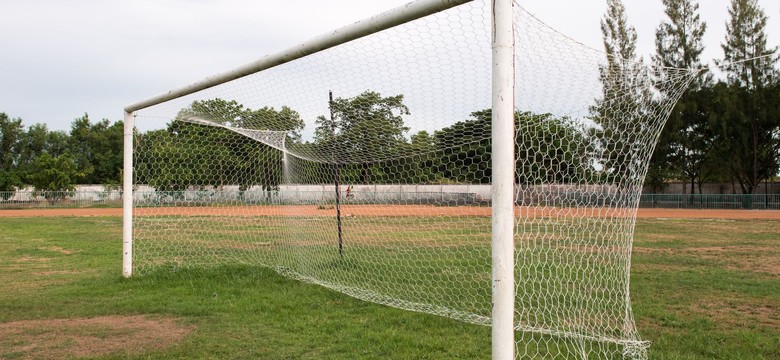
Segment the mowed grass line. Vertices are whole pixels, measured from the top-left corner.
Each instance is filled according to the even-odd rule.
[[[88,218],[0,219],[0,323],[34,319],[84,318],[106,315],[127,315],[170,316],[195,329],[183,342],[152,352],[115,353],[101,358],[249,358],[272,359],[457,359],[490,358],[490,329],[429,315],[414,313],[363,302],[318,286],[290,280],[262,267],[228,265],[204,270],[159,271],[128,280],[119,277],[121,256],[121,218]],[[640,334],[652,342],[651,359],[780,359],[780,239],[780,221],[639,220],[637,225],[632,274],[632,299]],[[0,339],[0,359],[24,358],[24,352],[2,352],[12,340]]]

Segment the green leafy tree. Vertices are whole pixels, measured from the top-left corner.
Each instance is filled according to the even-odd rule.
[[[79,171],[74,157],[67,153],[58,156],[54,156],[44,153],[37,158],[35,162],[35,172],[29,174],[27,178],[30,184],[35,188],[36,192],[42,192],[46,198],[53,201],[64,197],[73,192],[79,179],[85,177],[87,173]]]
[[[21,142],[18,155],[17,164],[19,170],[22,174],[26,174],[31,171],[35,161],[40,155],[46,152],[47,146],[48,128],[43,124],[32,124],[22,136],[20,142]]]
[[[408,148],[407,154],[414,154],[412,157],[406,158],[407,161],[398,167],[404,170],[399,182],[416,183],[437,183],[443,181],[443,176],[439,170],[442,166],[440,153],[437,149],[435,136],[425,131],[421,131],[411,136],[411,141]]]
[[[22,185],[21,177],[17,167],[18,155],[24,130],[21,119],[11,119],[4,113],[0,113],[0,193],[2,193],[2,200],[6,200],[12,196],[16,189]]]
[[[70,153],[75,154],[75,158],[78,168],[89,175],[80,181],[83,183],[94,184],[115,184],[119,182],[119,172],[122,167],[123,135],[123,122],[117,122],[112,124],[107,119],[94,123],[90,121],[87,113],[83,117],[75,119],[71,125],[71,130],[67,142]]]
[[[721,46],[724,52],[724,59],[720,66],[727,76],[728,90],[722,92],[719,130],[723,141],[721,152],[727,161],[732,175],[739,183],[743,193],[754,193],[759,183],[775,174],[778,167],[778,158],[780,123],[777,101],[778,82],[780,78],[777,66],[777,47],[769,47],[767,43],[766,28],[767,18],[756,0],[732,0],[729,10],[730,19],[727,23],[727,34],[724,42]]]
[[[440,170],[445,178],[458,183],[490,183],[492,174],[491,160],[491,133],[492,129],[491,110],[487,109],[471,113],[471,119],[457,122],[434,133],[435,143],[442,157]]]
[[[721,83],[716,86],[717,92],[717,109],[715,113],[722,142],[719,146],[718,152],[721,164],[725,164],[731,176],[738,184],[744,194],[754,194],[762,180],[769,179],[777,173],[780,160],[780,104],[780,88],[777,84],[752,90],[741,87]]]
[[[346,181],[360,181],[368,184],[373,176],[380,180],[393,170],[385,168],[392,165],[390,161],[403,156],[402,150],[406,140],[405,135],[409,128],[404,125],[403,116],[409,114],[409,110],[403,103],[403,95],[383,97],[377,92],[367,91],[353,98],[335,98],[330,105],[332,117],[321,116],[316,120],[315,143],[323,153],[330,153],[337,162],[354,164],[343,168],[343,175]]]
[[[300,132],[305,126],[304,121],[297,112],[286,106],[277,111],[272,107],[265,107],[255,110],[248,108],[234,100],[229,101],[218,98],[208,100],[196,101],[187,109],[183,110],[179,117],[181,119],[188,116],[193,116],[219,124],[238,128],[256,130],[288,131],[287,142],[300,143],[301,136]]]
[[[192,187],[238,185],[241,192],[257,184],[267,191],[276,188],[282,180],[282,152],[268,145],[248,138],[244,135],[222,128],[189,121],[193,119],[205,120],[211,123],[252,130],[287,131],[286,142],[298,143],[304,124],[298,113],[286,106],[278,111],[268,106],[254,111],[234,101],[226,101],[221,98],[194,102],[190,107],[183,109],[167,129],[151,131],[138,136],[137,182],[147,184],[161,191],[177,193]]]
[[[16,160],[17,174],[23,183],[29,184],[28,177],[38,171],[37,162],[40,156],[44,154],[55,157],[62,155],[67,151],[67,142],[68,134],[62,131],[49,131],[45,124],[32,124],[21,136]]]
[[[283,175],[282,153],[268,144],[246,139],[244,135],[223,129],[206,128],[201,125],[189,124],[185,121],[180,121],[175,125],[180,135],[189,137],[189,140],[198,142],[192,144],[194,149],[205,151],[204,156],[215,153],[222,154],[223,162],[216,167],[201,172],[201,183],[216,186],[227,185],[226,181],[235,182],[230,174],[243,174],[237,178],[241,192],[257,184],[267,190],[277,189]],[[218,99],[196,101],[179,115],[179,120],[189,116],[193,116],[236,128],[255,130],[280,131],[286,132],[285,145],[299,144],[305,123],[297,112],[286,106],[278,110],[271,107],[264,107],[254,111],[235,101],[229,101]]]
[[[536,114],[528,112],[515,112],[516,142],[516,181],[522,184],[563,183],[588,183],[594,175],[590,155],[593,150],[593,145],[584,128],[576,125],[568,117],[557,118],[550,114]],[[491,159],[492,110],[488,109],[472,113],[472,119],[456,123],[435,133],[436,144],[443,159],[438,163],[445,164],[440,170],[446,178],[456,182],[475,183],[490,183],[492,174]]]
[[[161,192],[179,192],[185,190],[188,185],[192,183],[198,170],[192,164],[197,164],[194,150],[188,144],[177,139],[177,133],[169,128],[167,129],[155,130],[136,135],[138,147],[136,151],[136,182],[150,186]]]

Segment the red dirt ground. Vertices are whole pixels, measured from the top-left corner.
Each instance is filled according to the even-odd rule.
[[[322,209],[315,205],[299,205],[295,206],[208,207],[186,207],[140,208],[135,210],[136,216],[155,215],[185,215],[218,216],[223,215],[256,216],[335,216],[335,209]],[[343,216],[490,216],[490,208],[469,206],[455,207],[441,207],[425,205],[346,205],[341,208]],[[780,211],[772,210],[709,210],[687,209],[639,209],[636,217],[643,218],[710,219],[765,219],[780,220]],[[76,208],[74,209],[40,209],[0,210],[0,217],[45,217],[82,216],[122,216],[122,208]],[[554,212],[561,216],[580,216],[584,215],[611,216],[606,210],[590,209],[535,209],[517,207],[516,213],[543,217]],[[618,216],[618,213],[612,210],[612,215]]]

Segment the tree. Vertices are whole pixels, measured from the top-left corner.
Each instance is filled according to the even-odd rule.
[[[37,192],[43,192],[46,198],[53,201],[66,196],[75,190],[75,186],[79,179],[88,174],[78,170],[74,157],[67,153],[55,157],[45,153],[37,158],[35,162],[35,172],[28,175],[27,179]]]
[[[442,158],[440,171],[447,180],[460,183],[481,183],[486,184],[491,182],[492,172],[491,160],[492,152],[491,134],[492,130],[492,115],[491,108],[471,113],[471,119],[457,122],[434,133],[435,143],[439,153]],[[515,117],[519,116],[516,112]]]
[[[353,98],[336,98],[330,104],[332,117],[321,116],[316,120],[315,143],[320,151],[332,154],[334,160],[340,163],[356,164],[345,169],[345,175],[349,179],[350,173],[359,172],[360,181],[368,183],[372,177],[390,172],[385,167],[390,159],[396,159],[402,156],[402,147],[406,140],[405,135],[409,128],[404,125],[403,115],[409,115],[409,110],[403,103],[403,95],[383,97],[377,92],[367,91]]]
[[[724,54],[724,59],[720,64],[722,69],[727,75],[728,83],[751,90],[773,84],[778,81],[777,56],[777,47],[771,48],[767,46],[767,39],[766,30],[767,18],[763,11],[755,0],[732,0],[728,13],[730,17],[726,25],[726,35],[725,42],[721,44]]]
[[[655,185],[656,190],[665,182],[666,178],[675,174],[690,181],[691,193],[694,193],[694,183],[701,183],[705,178],[705,164],[713,155],[715,136],[714,132],[708,121],[709,117],[700,101],[707,100],[706,95],[712,93],[704,89],[712,85],[712,75],[706,70],[702,70],[679,100],[666,123],[654,152],[647,176]],[[653,59],[654,64],[663,71],[661,75],[665,78],[672,77],[668,72],[677,69],[690,69],[703,68],[700,57],[704,47],[702,40],[707,25],[702,22],[698,13],[699,4],[694,0],[663,0],[668,21],[661,22],[656,32],[656,53]],[[674,94],[664,93],[665,98]]]
[[[135,152],[136,157],[135,174],[137,183],[148,185],[162,192],[179,192],[185,190],[188,185],[193,183],[194,175],[198,170],[197,165],[204,163],[195,161],[198,148],[190,146],[179,138],[177,133],[169,125],[169,129],[153,130],[136,136],[137,148]]]
[[[238,179],[239,190],[243,191],[255,185],[260,185],[266,190],[277,188],[283,177],[282,152],[271,147],[277,144],[267,144],[246,139],[244,135],[223,129],[206,128],[200,125],[180,121],[175,125],[180,136],[189,136],[189,140],[199,142],[191,145],[200,151],[205,151],[204,156],[208,158],[215,153],[220,153],[223,157],[222,163],[215,168],[203,171],[200,180],[203,185],[225,186],[230,174],[242,174]],[[277,111],[272,107],[264,107],[254,111],[233,100],[229,101],[217,98],[212,100],[196,101],[177,117],[181,120],[188,116],[194,116],[224,125],[242,129],[268,131],[286,131],[285,146],[300,143],[301,133],[305,124],[299,113],[286,106]],[[231,183],[237,181],[230,179]]]
[[[81,180],[83,183],[96,184],[116,184],[120,182],[119,175],[123,161],[122,157],[123,145],[123,125],[122,121],[112,124],[106,119],[92,124],[87,113],[83,117],[75,119],[71,125],[71,130],[67,141],[69,152],[75,155],[75,160],[80,171],[90,174]]]
[[[662,67],[686,69],[702,67],[700,58],[704,48],[702,38],[706,30],[706,24],[701,19],[698,13],[699,6],[697,0],[662,0],[665,7],[665,13],[669,21],[663,21],[656,30],[656,53],[653,59],[655,65]],[[697,88],[707,84],[711,81],[712,75],[705,72],[696,79],[692,88]]]
[[[196,101],[187,109],[183,110],[179,116],[180,120],[188,116],[195,116],[219,124],[238,128],[256,130],[288,131],[288,142],[300,142],[301,136],[300,132],[305,126],[304,121],[297,112],[284,105],[278,112],[272,107],[264,107],[258,110],[252,110],[234,100],[228,101],[218,98],[208,100]]]
[[[399,182],[416,183],[436,183],[443,180],[443,176],[439,170],[442,166],[441,161],[441,155],[436,146],[436,138],[428,132],[423,130],[411,136],[411,140],[406,153],[415,155],[407,160],[405,163],[399,164],[399,168],[403,169],[406,173],[402,173]]]
[[[652,95],[646,81],[642,60],[636,55],[636,32],[633,27],[628,25],[622,0],[607,0],[607,12],[601,22],[604,48],[607,56],[605,65],[600,67],[600,80],[602,84],[602,95],[591,109],[592,119],[598,126],[592,129],[590,136],[599,140],[597,151],[604,181],[625,184],[625,180],[637,178],[643,167],[638,163],[643,157],[637,154],[644,150],[636,145],[646,134],[647,129],[642,127],[649,108],[652,106]]]
[[[24,177],[35,170],[34,165],[39,156],[45,153],[54,157],[59,156],[67,152],[69,145],[68,134],[62,131],[49,131],[45,124],[33,124],[28,129],[26,133],[22,135],[18,159],[18,165],[19,171]]]
[[[159,191],[181,192],[190,187],[237,185],[242,192],[257,184],[267,191],[278,187],[283,175],[282,152],[265,143],[250,138],[240,133],[216,126],[208,125],[209,123],[250,130],[286,131],[286,143],[298,144],[304,124],[299,114],[286,106],[278,111],[270,107],[252,110],[237,102],[217,99],[196,101],[179,113],[176,119],[163,130],[157,130],[138,135],[137,182],[147,184]],[[208,123],[196,123],[193,119],[204,120]]]
[[[718,130],[723,141],[719,149],[720,161],[728,167],[729,174],[739,183],[741,191],[746,194],[753,194],[762,180],[771,178],[777,173],[780,160],[780,104],[780,85],[776,84],[752,90],[741,87],[719,83],[717,87],[717,112]]]
[[[515,112],[516,144],[516,183],[533,185],[545,183],[565,184],[589,182],[593,174],[590,158],[592,144],[585,129],[576,125],[567,117],[557,118],[550,114],[536,114],[529,112]],[[490,183],[492,174],[491,157],[492,109],[487,109],[472,113],[472,119],[458,122],[435,133],[435,143],[442,157],[440,169],[445,178],[458,182],[475,183]]]
[[[776,97],[779,79],[777,47],[769,48],[765,31],[767,18],[755,0],[732,0],[729,10],[730,19],[727,23],[727,34],[724,42],[721,46],[724,52],[724,59],[720,66],[727,76],[728,90],[721,93],[720,132],[723,139],[723,153],[729,156],[730,173],[738,180],[743,193],[753,193],[762,179],[768,178],[776,173],[778,165],[778,147],[780,124]]]
[[[2,193],[2,200],[6,200],[12,196],[16,189],[22,185],[21,177],[18,171],[17,165],[22,135],[24,134],[24,130],[21,119],[11,119],[4,113],[0,113],[0,193]]]

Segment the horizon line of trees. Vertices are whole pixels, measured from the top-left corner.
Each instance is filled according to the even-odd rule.
[[[4,193],[2,200],[9,198],[16,189],[26,186],[32,186],[38,191],[73,191],[76,184],[100,184],[117,187],[121,178],[123,130],[123,121],[111,123],[108,119],[92,123],[87,114],[72,121],[69,132],[58,130],[52,131],[44,124],[34,124],[25,129],[21,118],[10,118],[7,114],[0,112],[0,192]],[[52,196],[63,196],[60,194],[46,194]]]
[[[723,59],[715,62],[726,78],[716,81],[710,69],[704,66],[701,57],[704,47],[702,39],[708,25],[700,18],[698,0],[662,0],[666,17],[656,29],[656,51],[651,60],[653,65],[664,68],[690,69],[699,68],[703,69],[679,99],[662,131],[650,162],[645,184],[657,192],[661,191],[670,180],[681,180],[690,185],[689,193],[701,192],[702,184],[709,182],[737,183],[744,194],[754,194],[759,184],[777,175],[780,168],[780,71],[778,67],[778,47],[768,45],[766,31],[767,18],[756,0],[730,0],[724,40],[721,44]],[[636,30],[627,23],[622,0],[607,0],[608,10],[601,23],[606,52],[619,54],[620,58],[632,61],[644,62],[636,53]],[[664,96],[673,96],[662,92]]]

